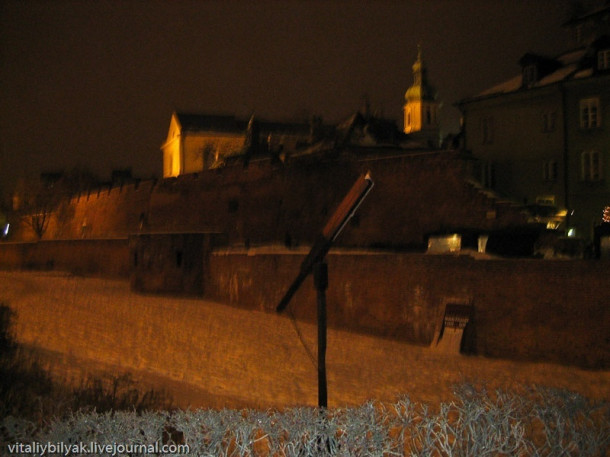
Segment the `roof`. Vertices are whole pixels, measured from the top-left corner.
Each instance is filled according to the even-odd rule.
[[[605,43],[604,40],[598,39],[593,45],[588,47],[583,47],[565,52],[552,59],[547,58],[530,53],[525,54],[519,62],[524,66],[537,62],[543,62],[548,70],[539,75],[539,79],[526,87],[523,83],[523,74],[517,75],[503,82],[485,90],[475,96],[461,100],[458,104],[466,103],[472,100],[477,100],[483,98],[549,86],[560,82],[567,81],[578,80],[597,76],[599,73],[595,71],[595,60],[593,57],[597,47],[595,43]],[[549,62],[553,62],[553,65],[549,66]]]
[[[336,140],[341,145],[366,143],[369,146],[373,144],[380,145],[397,145],[407,137],[397,126],[395,121],[376,116],[364,115],[358,111],[337,126],[336,133]]]
[[[184,113],[176,112],[175,114],[180,124],[183,131],[203,131],[210,130],[228,132],[244,131],[247,126],[247,121],[240,122],[233,115],[212,115],[202,114]]]
[[[232,115],[216,115],[176,112],[175,114],[181,126],[183,131],[207,131],[230,132],[242,133],[246,131],[249,119],[239,119]],[[310,129],[310,125],[306,123],[293,123],[256,119],[260,130],[266,133],[280,133],[309,134]]]
[[[610,5],[606,1],[606,5],[598,7],[598,8],[588,12],[580,14],[577,14],[564,23],[563,26],[572,26],[584,22],[590,21],[591,19],[607,17],[610,15]]]

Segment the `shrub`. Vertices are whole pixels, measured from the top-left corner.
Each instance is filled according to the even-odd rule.
[[[111,443],[151,445],[156,443],[187,445],[190,454],[201,456],[379,456],[599,456],[608,455],[610,440],[610,404],[606,402],[593,402],[575,393],[542,388],[533,388],[521,393],[500,391],[491,393],[464,384],[455,390],[456,401],[439,405],[438,411],[432,411],[428,406],[412,403],[407,396],[390,405],[371,401],[359,407],[324,410],[313,408],[294,408],[283,411],[233,410],[209,410],[158,412],[78,412],[63,420],[57,420],[42,429],[27,421],[7,417],[0,425],[4,443],[26,442]]]
[[[10,332],[10,325],[15,313],[7,306],[0,302],[0,420],[8,416],[14,416],[29,420],[40,426],[56,417],[63,418],[78,410],[84,411],[93,410],[101,412],[124,410],[139,411],[172,408],[171,398],[163,392],[154,390],[141,391],[129,374],[87,378],[78,388],[66,386],[52,379],[48,373],[39,366],[34,353],[18,345],[14,340]]]

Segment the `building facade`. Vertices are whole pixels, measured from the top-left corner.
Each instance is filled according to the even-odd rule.
[[[242,158],[246,162],[259,156],[283,158],[287,156],[307,154],[314,143],[331,140],[341,148],[347,140],[350,144],[355,141],[367,146],[386,144],[396,145],[402,143],[411,147],[438,148],[440,143],[439,108],[435,90],[428,81],[426,68],[422,59],[421,48],[418,48],[417,59],[413,65],[413,83],[405,93],[403,130],[396,130],[391,121],[373,116],[367,108],[364,113],[358,113],[337,126],[322,125],[322,119],[314,117],[309,123],[270,122],[251,117],[248,121],[231,115],[215,115],[174,112],[171,117],[168,133],[165,141],[161,147],[163,159],[163,177],[167,178],[200,172],[204,170],[218,168],[236,159]],[[358,129],[362,130],[360,138],[353,137]]]
[[[262,121],[252,117],[248,120],[239,119],[231,115],[211,115],[174,112],[171,118],[167,137],[161,148],[163,156],[163,177],[168,178],[220,167],[227,161],[250,154],[267,153],[272,149],[276,154],[296,149],[300,143],[305,143],[309,140],[312,128],[310,124],[286,123]]]
[[[463,115],[465,146],[480,162],[478,177],[483,184],[506,196],[531,206],[555,208],[566,215],[564,228],[571,234],[591,239],[594,227],[601,222],[603,209],[610,204],[610,38],[605,34],[591,35],[592,27],[588,26],[590,41],[553,58],[530,53],[524,55],[520,60],[521,74],[474,97],[460,101],[458,105]],[[592,15],[597,24],[610,16],[610,5]],[[583,21],[573,20],[566,25],[587,23],[585,14]]]

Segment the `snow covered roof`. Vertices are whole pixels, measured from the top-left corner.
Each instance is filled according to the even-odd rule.
[[[583,48],[579,48],[574,50],[566,52],[558,56],[556,59],[565,65],[577,63],[583,58],[587,50]]]
[[[476,96],[476,98],[491,95],[512,92],[518,90],[522,85],[522,77],[523,76],[519,75],[514,77],[509,80],[492,87],[482,92]]]
[[[537,66],[537,79],[525,83],[525,71],[503,82],[486,89],[475,96],[463,100],[458,103],[464,103],[471,100],[515,92],[522,90],[529,90],[552,85],[562,81],[582,79],[596,76],[595,63],[595,42],[593,45],[572,50],[563,53],[552,59],[530,53],[525,54],[520,61],[522,67]]]
[[[604,16],[607,18],[610,13],[610,3],[606,1],[606,4],[590,11],[580,14],[575,15],[563,24],[565,28],[565,26],[573,26],[585,22],[589,21],[595,18],[600,18]]]

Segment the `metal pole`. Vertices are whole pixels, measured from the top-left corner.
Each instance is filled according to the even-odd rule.
[[[313,271],[314,279],[314,284],[317,290],[317,309],[318,331],[318,404],[319,408],[327,409],[327,391],[326,364],[327,326],[326,303],[326,297],[325,292],[328,286],[328,270],[327,263],[323,261],[319,261],[315,263]]]

